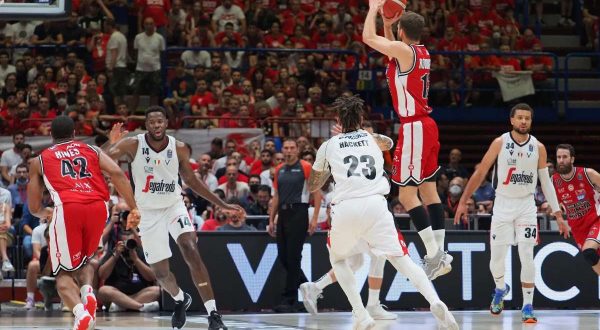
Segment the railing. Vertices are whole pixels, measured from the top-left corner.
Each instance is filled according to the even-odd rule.
[[[600,55],[600,51],[595,53],[570,53],[566,55],[564,63],[564,72],[565,76],[564,83],[564,107],[567,114],[573,110],[578,111],[582,111],[589,108],[579,108],[571,106],[570,101],[574,101],[570,97],[570,93],[575,92],[591,93],[596,94],[600,88],[597,84],[592,84],[583,89],[571,90],[570,85],[569,78],[575,75],[582,77],[600,78]],[[580,70],[576,71],[571,69],[570,62],[576,58],[591,58],[593,64],[593,59],[596,58],[596,68],[591,70]]]

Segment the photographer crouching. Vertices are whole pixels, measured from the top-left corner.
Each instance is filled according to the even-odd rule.
[[[118,213],[119,221],[115,222],[111,229],[111,234],[107,244],[108,248],[99,268],[99,279],[105,284],[98,290],[98,297],[106,307],[110,305],[109,311],[114,312],[130,310],[144,312],[153,312],[159,310],[160,287],[155,284],[156,278],[145,260],[142,250],[141,241],[134,230],[127,230],[126,222],[128,211]]]

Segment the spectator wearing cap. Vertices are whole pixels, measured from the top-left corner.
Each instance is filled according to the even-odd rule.
[[[225,30],[225,25],[228,23],[232,23],[235,31],[245,35],[246,29],[246,20],[245,15],[242,9],[238,5],[233,4],[233,0],[223,0],[221,5],[216,8],[213,14],[212,19],[212,30],[217,32],[221,32]]]
[[[123,102],[123,99],[128,89],[129,72],[127,68],[127,50],[128,44],[125,35],[117,29],[115,21],[112,19],[108,19],[105,23],[105,29],[106,33],[109,37],[106,48],[107,48],[106,63],[106,71],[110,78],[109,89],[114,98],[115,105]]]

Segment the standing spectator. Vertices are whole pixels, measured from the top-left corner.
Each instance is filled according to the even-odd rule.
[[[281,164],[276,168],[273,183],[274,192],[273,201],[273,207],[270,214],[268,231],[271,236],[277,238],[278,254],[278,259],[286,271],[286,283],[281,304],[273,309],[277,312],[291,312],[295,310],[296,299],[299,285],[307,280],[301,269],[302,248],[307,234],[313,235],[317,225],[318,212],[314,212],[312,219],[308,218],[309,199],[312,195],[315,209],[319,209],[321,202],[321,193],[319,189],[312,194],[308,192],[307,183],[311,168],[310,164],[298,158],[299,151],[295,140],[286,140],[283,144],[283,151],[285,158],[285,163]]]
[[[222,5],[218,6],[215,10],[212,17],[212,30],[216,32],[221,32],[225,30],[225,25],[230,22],[233,24],[235,32],[240,32],[243,36],[246,32],[246,23],[245,14],[239,6],[233,4],[233,0],[223,0]]]
[[[91,0],[88,6],[84,16],[79,19],[79,23],[83,28],[89,32],[90,30],[102,31],[103,25],[106,18],[114,19],[112,13],[106,6],[102,0]]]
[[[168,14],[171,9],[171,4],[170,0],[137,0],[138,12],[138,31],[147,31],[146,27],[142,25],[142,21],[145,26],[146,24],[146,19],[151,18],[157,31],[166,41],[167,35]]]
[[[135,82],[135,92],[133,98],[133,105],[132,110],[135,112],[139,103],[139,95],[150,95],[150,102],[153,106],[158,104],[158,99],[162,89],[161,70],[161,54],[166,48],[165,41],[163,37],[155,32],[155,26],[153,18],[149,17],[144,20],[144,32],[137,35],[134,41],[134,49],[137,50],[137,60]]]
[[[600,40],[598,32],[600,31],[600,3],[595,0],[585,0],[583,3],[582,18],[583,16],[583,25],[585,29],[587,42],[586,47],[590,48],[594,48],[598,50],[600,46]]]
[[[16,69],[14,65],[9,64],[9,54],[6,50],[2,49],[1,51],[0,49],[0,88],[4,88],[6,79],[9,74],[12,73],[16,73]],[[0,98],[2,98],[1,96],[0,94]]]
[[[19,164],[23,162],[21,155],[21,151],[22,147],[20,147],[25,141],[25,136],[23,132],[17,132],[13,134],[13,140],[14,146],[10,149],[3,152],[0,158],[0,168],[3,180],[7,183],[11,181],[9,173],[10,169],[14,166]]]
[[[115,106],[124,102],[124,97],[127,92],[129,81],[129,72],[127,68],[127,51],[128,47],[127,40],[124,34],[117,29],[115,21],[112,18],[105,21],[105,29],[106,33],[109,37],[107,45],[106,66],[107,73],[110,79],[109,86],[110,91],[114,99]]]

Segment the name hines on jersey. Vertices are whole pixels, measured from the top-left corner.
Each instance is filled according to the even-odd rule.
[[[148,175],[146,178],[146,182],[142,192],[147,193],[147,192],[160,194],[171,193],[175,191],[175,180],[170,183],[165,183],[163,179],[159,182],[153,181],[154,177],[153,175]]]
[[[528,174],[523,171],[520,173],[515,173],[516,169],[516,167],[511,167],[508,172],[507,176],[502,184],[504,185],[513,184],[525,185],[526,184],[533,184],[533,182],[534,174],[531,172]]]

